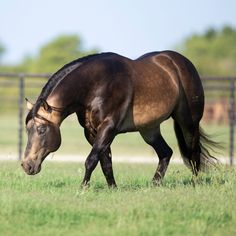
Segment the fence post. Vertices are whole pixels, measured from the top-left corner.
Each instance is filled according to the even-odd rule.
[[[19,126],[18,143],[18,159],[21,160],[22,155],[23,137],[23,124],[24,106],[24,79],[25,75],[24,74],[20,74],[19,77],[19,101],[18,99],[19,107],[19,112],[18,110],[19,116]]]
[[[234,163],[234,135],[235,129],[234,131],[235,123],[235,90],[235,78],[231,78],[230,83],[230,107],[229,111],[230,119],[230,152],[230,165],[233,165]]]

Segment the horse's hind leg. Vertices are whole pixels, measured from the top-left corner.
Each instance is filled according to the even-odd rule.
[[[159,185],[164,177],[165,174],[171,157],[173,152],[172,150],[165,141],[160,132],[160,128],[157,129],[159,130],[151,131],[140,131],[140,133],[145,141],[147,143],[153,147],[157,154],[159,158],[159,162],[155,174],[153,178],[153,182],[155,185]]]

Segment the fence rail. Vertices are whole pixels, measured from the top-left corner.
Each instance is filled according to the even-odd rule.
[[[225,91],[229,92],[229,128],[230,132],[229,139],[229,161],[230,165],[234,165],[234,150],[235,146],[234,146],[235,120],[236,119],[235,114],[235,98],[236,84],[235,86],[236,81],[236,77],[202,77],[205,92],[206,91]],[[26,90],[25,80],[28,78],[33,78],[37,79],[41,78],[48,79],[51,74],[40,74],[18,73],[0,73],[0,78],[16,78],[18,81],[18,90],[19,88],[18,97],[18,156],[20,160],[22,154],[23,136],[23,126],[24,108],[25,88]],[[6,86],[11,84],[11,81],[7,80],[0,83],[0,87]],[[228,82],[228,85],[216,84],[214,82]],[[34,85],[37,87],[38,85]]]

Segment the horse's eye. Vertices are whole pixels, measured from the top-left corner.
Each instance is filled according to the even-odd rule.
[[[43,125],[42,125],[38,127],[37,128],[37,133],[40,135],[44,134],[46,131],[47,127]]]

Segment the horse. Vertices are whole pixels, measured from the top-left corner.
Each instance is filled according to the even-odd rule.
[[[215,158],[208,152],[207,145],[214,143],[205,134],[201,128],[200,123],[204,108],[204,92],[199,74],[193,64],[187,58],[175,51],[161,51],[148,53],[134,60],[114,53],[103,53],[90,55],[70,62],[54,73],[46,83],[34,104],[27,100],[26,104],[29,111],[25,120],[28,139],[21,165],[28,175],[34,175],[40,172],[42,163],[48,154],[57,150],[61,144],[60,124],[71,114],[76,113],[78,121],[83,128],[85,137],[92,147],[91,151],[85,162],[85,173],[81,186],[88,186],[93,171],[99,162],[109,187],[117,187],[113,172],[112,163],[111,144],[117,134],[138,131],[146,143],[153,147],[159,159],[158,165],[152,181],[155,185],[159,185],[164,177],[173,152],[162,136],[159,124],[172,117],[174,121],[174,128],[182,158],[185,164],[191,169],[194,177]]]

